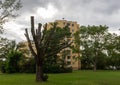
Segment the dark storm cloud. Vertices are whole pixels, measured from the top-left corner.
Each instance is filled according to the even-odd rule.
[[[105,25],[109,26],[111,31],[116,31],[116,28],[120,28],[120,0],[21,0],[23,4],[23,6],[21,10],[19,11],[20,17],[18,17],[15,21],[15,23],[22,26],[19,31],[21,30],[21,35],[25,27],[26,28],[30,28],[30,17],[31,15],[35,15],[35,13],[37,13],[38,8],[42,8],[46,10],[48,9],[48,5],[52,5],[57,11],[53,16],[54,17],[46,18],[41,17],[38,13],[35,17],[36,22],[40,22],[42,23],[54,21],[54,20],[59,19],[65,18],[65,19],[73,21],[77,21],[80,25]],[[56,10],[54,10],[50,12],[54,12]],[[13,29],[12,31],[14,31]]]
[[[36,8],[41,7],[46,8],[49,3],[53,4],[53,5],[57,7],[55,8],[61,8],[60,5],[59,0],[22,0],[23,6],[23,7],[21,11],[26,12],[35,12],[36,10]]]
[[[86,25],[89,24],[106,24],[111,25],[117,23],[117,20],[113,20],[114,16],[116,18],[118,16],[119,16],[120,4],[119,6],[120,0],[22,0],[23,4],[23,9],[22,7],[21,11],[23,15],[26,13],[35,13],[37,8],[41,7],[45,8],[49,5],[47,4],[52,4],[57,10],[58,8],[58,14],[57,12],[55,16],[54,17],[54,18],[49,19],[45,19],[42,21],[47,21],[57,19],[62,19],[63,17],[70,20],[75,20]],[[21,24],[24,24],[24,22],[21,22]],[[106,20],[109,18],[111,20]],[[119,17],[117,18],[119,19]]]
[[[120,0],[71,0],[67,1],[69,0],[64,0],[62,3],[62,4],[64,7],[64,9],[62,11],[60,16],[62,16],[62,15],[68,19],[75,20],[77,20],[79,23],[87,25],[89,24],[93,24],[97,25],[102,24],[106,24],[110,26],[114,26],[116,25],[120,26],[118,25],[119,21],[116,19],[119,19],[120,21],[120,12],[119,14],[120,10],[120,4],[119,6]]]
[[[120,4],[119,6],[120,0],[71,0],[67,1],[69,0],[64,0],[63,2],[62,0],[62,5],[66,7],[64,8],[68,9],[66,11],[69,13],[69,11],[67,11],[68,10],[75,12],[74,15],[76,13],[77,14],[78,12],[79,14],[82,8],[82,11],[87,12],[87,11],[91,11],[96,13],[100,13],[111,14],[116,11],[120,9]],[[77,9],[77,12],[76,11]]]
[[[51,4],[57,9],[61,10],[63,6],[62,7],[61,1],[63,0],[21,0],[22,2],[23,7],[20,9],[19,14],[20,15],[17,19],[16,23],[19,24],[26,25],[29,23],[22,20],[25,20],[26,15],[30,16],[35,13],[36,13],[37,9],[41,7],[47,9],[48,5]],[[45,20],[42,21],[45,22]]]
[[[36,8],[41,7],[42,7],[46,8],[49,3],[53,4],[54,6],[62,12],[62,10],[66,9],[66,10],[69,14],[69,10],[75,11],[73,10],[79,10],[78,13],[79,13],[81,9],[86,9],[83,11],[91,10],[97,12],[104,13],[108,13],[108,14],[112,13],[117,10],[120,9],[120,4],[119,6],[120,0],[22,0],[23,5],[23,9],[22,7],[21,11],[28,12],[35,12],[36,10]]]
[[[22,11],[27,12],[34,12],[36,10],[34,9],[40,6],[41,7],[45,7],[47,4],[47,2],[44,2],[47,0],[39,0],[41,1],[37,0],[22,0],[23,6]]]
[[[115,1],[111,0],[101,0],[97,1],[99,0],[95,0],[88,6],[91,8],[96,12],[105,14],[109,14],[108,15],[113,13],[120,9],[120,4],[119,6],[120,0],[113,0]]]

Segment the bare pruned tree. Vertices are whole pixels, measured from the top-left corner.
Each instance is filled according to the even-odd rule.
[[[35,29],[34,24],[34,18],[35,17],[31,16],[31,32],[33,40],[31,40],[29,36],[28,31],[29,30],[25,29],[25,35],[27,39],[29,48],[31,51],[31,52],[35,59],[36,63],[36,81],[39,82],[44,81],[44,77],[43,68],[44,60],[45,58],[53,55],[58,53],[63,49],[69,46],[71,46],[69,45],[73,42],[64,41],[63,43],[63,41],[59,43],[57,41],[58,45],[57,43],[56,46],[52,45],[50,45],[52,39],[54,42],[56,35],[53,35],[56,33],[57,25],[56,23],[53,24],[51,29],[49,30],[47,30],[47,25],[46,23],[43,27],[43,31],[41,30],[42,28],[42,24],[40,23],[39,22],[38,27],[39,28]],[[52,48],[52,51],[48,52],[47,48],[48,50],[48,48]],[[71,33],[67,33],[65,36],[65,34],[64,32],[64,36],[61,36],[65,38],[66,35],[70,34]],[[32,42],[34,42],[35,46],[35,48],[33,47]],[[61,39],[63,39],[62,37]],[[59,41],[61,41],[60,39]]]

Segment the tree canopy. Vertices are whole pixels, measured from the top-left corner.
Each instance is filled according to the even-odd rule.
[[[86,59],[84,58],[89,59],[85,62],[82,63],[86,63],[86,64],[91,62],[92,65],[94,65],[94,70],[98,69],[97,68],[98,57],[103,54],[105,53],[103,51],[105,50],[104,46],[105,48],[105,44],[104,40],[105,36],[108,32],[108,30],[107,32],[108,28],[107,26],[103,26],[99,25],[101,26],[89,26],[85,27],[87,26],[82,26],[80,29],[80,41],[81,51],[83,59]]]
[[[21,0],[0,0],[0,31],[2,34],[2,29],[3,29],[2,25],[10,19],[8,18],[12,18],[17,16],[19,15],[15,12],[17,11],[22,7]]]

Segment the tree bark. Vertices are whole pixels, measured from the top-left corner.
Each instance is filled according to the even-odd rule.
[[[97,52],[95,52],[95,56],[94,67],[94,71],[98,70],[97,69]]]
[[[41,62],[36,62],[36,82],[40,82],[44,81],[43,78],[43,67]]]
[[[96,61],[95,59],[94,66],[94,71],[96,71],[97,70],[96,65]]]

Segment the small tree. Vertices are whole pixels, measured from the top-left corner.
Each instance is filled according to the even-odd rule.
[[[4,25],[6,21],[7,22],[10,18],[14,18],[17,17],[18,14],[15,12],[17,11],[22,7],[21,2],[20,0],[0,0],[0,34],[4,33],[3,32],[3,23]],[[6,57],[6,53],[8,53],[8,49],[10,46],[8,45],[12,42],[11,41],[5,38],[2,38],[0,35],[0,57]]]
[[[18,51],[17,50],[16,42],[14,41],[9,40],[5,39],[3,39],[2,42],[4,45],[5,46],[1,46],[0,50],[1,54],[0,52],[1,63],[3,63],[2,68],[1,66],[1,70],[4,70],[1,72],[5,72],[5,71],[9,73],[12,73],[19,72],[19,69],[16,70],[16,68],[19,68],[19,64],[18,66],[19,63],[18,63],[20,60],[22,56],[22,53]]]
[[[64,32],[64,35],[60,35],[63,37],[61,39],[61,37],[56,35],[56,31],[59,30],[56,28],[58,28],[56,23],[52,24],[52,28],[49,30],[47,30],[47,24],[45,24],[43,31],[41,29],[42,25],[40,22],[38,25],[38,30],[37,28],[35,32],[34,23],[34,18],[32,15],[31,20],[31,31],[33,39],[33,41],[35,45],[35,50],[34,50],[29,36],[28,31],[26,28],[25,31],[26,32],[25,35],[27,39],[29,48],[30,48],[31,52],[33,55],[35,59],[36,63],[36,80],[37,82],[41,82],[44,81],[44,75],[43,71],[44,59],[50,56],[54,55],[58,53],[63,49],[67,47],[72,43],[69,42],[64,40],[65,38],[66,37],[71,34],[70,33],[69,31]],[[58,42],[57,40],[56,43],[58,44],[53,45],[50,43],[56,39],[59,38]],[[68,27],[65,26],[63,29],[67,30]],[[53,48],[49,51],[48,53],[49,48]]]
[[[16,50],[12,50],[8,53],[8,57],[6,61],[6,72],[9,73],[14,73],[19,72],[19,63],[22,56],[22,53],[21,53]]]
[[[98,59],[98,57],[106,53],[104,51],[106,50],[105,45],[106,45],[105,38],[108,33],[108,27],[106,26],[100,26],[102,25],[98,26],[94,26],[95,25],[91,26],[86,26],[88,27],[82,26],[80,29],[80,42],[82,57],[85,57],[81,59],[89,58],[90,62],[93,63],[94,67],[94,71],[96,71],[97,67]],[[91,60],[92,58],[92,62]]]

